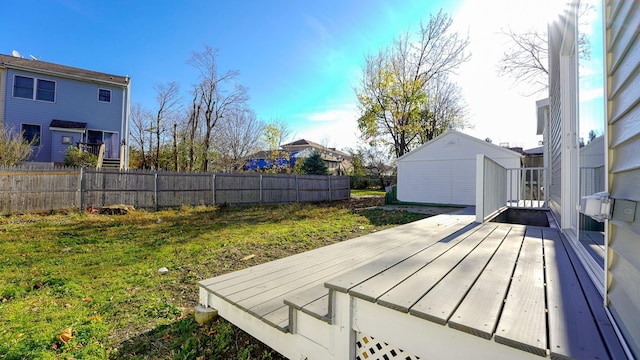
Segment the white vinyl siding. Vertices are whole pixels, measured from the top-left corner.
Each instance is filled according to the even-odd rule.
[[[475,205],[476,164],[476,154],[484,154],[506,168],[520,168],[520,154],[456,131],[448,131],[436,138],[398,159],[398,180],[397,195],[399,201],[438,204],[461,205]]]
[[[640,26],[640,9],[637,1],[608,1],[606,5],[606,15],[607,83],[606,91],[607,103],[607,129],[609,136],[609,191],[613,198],[640,201],[640,43],[636,31]],[[607,269],[608,281],[607,296],[610,310],[626,340],[627,344],[636,357],[640,357],[640,327],[639,323],[640,305],[640,250],[640,214],[636,213],[635,222],[611,221],[609,229],[609,264]]]

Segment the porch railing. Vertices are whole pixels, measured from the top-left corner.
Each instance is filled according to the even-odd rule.
[[[507,169],[483,154],[478,154],[476,160],[476,221],[480,223],[484,222],[499,210],[506,206],[507,200]]]
[[[97,156],[99,156],[99,151],[102,144],[100,143],[86,143],[78,142],[77,145],[78,149],[82,152],[86,152],[91,153]]]
[[[547,208],[547,197],[544,186],[545,180],[545,168],[539,167],[507,169],[483,154],[478,154],[476,161],[476,222],[484,222],[505,207],[520,208]]]
[[[526,167],[524,168],[507,169],[508,185],[508,199],[507,206],[515,208],[546,208],[548,204],[544,185],[545,179],[545,167]]]

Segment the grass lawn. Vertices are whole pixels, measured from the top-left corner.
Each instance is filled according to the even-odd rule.
[[[198,298],[196,281],[362,235],[398,224],[417,220],[425,216],[399,211],[369,210],[353,211],[354,200],[329,204],[298,204],[275,206],[231,207],[220,208],[201,207],[155,212],[136,211],[127,215],[58,214],[50,215],[27,215],[0,217],[0,359],[207,359],[281,359],[279,355],[222,319],[205,326],[198,326],[193,319],[192,310]],[[166,275],[159,275],[161,266],[170,269]],[[253,254],[253,259],[242,261],[244,257]]]
[[[354,196],[383,196],[387,193],[386,192],[385,190],[373,189],[352,189],[351,191],[351,195]]]

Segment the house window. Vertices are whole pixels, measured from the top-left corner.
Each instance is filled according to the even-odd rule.
[[[103,102],[111,102],[111,90],[105,89],[99,89],[98,97],[98,101]]]
[[[34,82],[34,78],[19,76],[14,76],[14,91],[13,96],[16,97],[29,99],[33,99]]]
[[[15,75],[14,80],[14,87],[13,96],[19,98],[52,102],[55,102],[55,91],[56,83],[53,81]],[[35,91],[34,91],[34,83],[35,85]]]
[[[21,129],[23,138],[34,146],[40,146],[41,129],[40,125],[27,124],[23,124]]]
[[[55,101],[55,82],[53,81],[38,79],[37,81],[37,85],[36,100],[39,100],[53,102]]]

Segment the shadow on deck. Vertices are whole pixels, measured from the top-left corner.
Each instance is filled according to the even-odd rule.
[[[199,282],[200,304],[218,309],[220,315],[287,357],[293,359],[348,359],[437,358],[540,358],[625,358],[604,309],[602,298],[585,273],[570,245],[555,228],[496,223],[476,224],[473,216],[449,214],[437,216]]]

